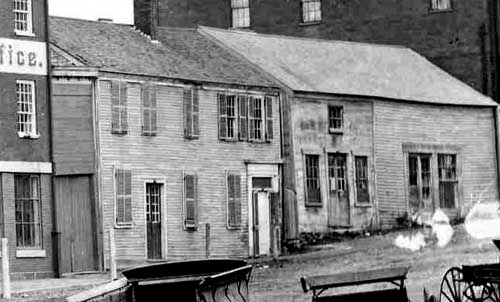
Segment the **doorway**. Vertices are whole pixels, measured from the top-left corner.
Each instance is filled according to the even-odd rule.
[[[254,245],[255,250],[253,254],[257,256],[264,255],[270,255],[271,243],[270,212],[270,194],[266,191],[254,191],[253,198],[253,215]]]
[[[349,227],[350,223],[350,211],[347,175],[346,154],[328,154],[328,165],[329,187],[329,195],[328,218],[329,226],[338,227]]]
[[[162,188],[161,184],[153,183],[146,183],[146,216],[147,238],[147,259],[162,259],[162,247],[161,240],[162,242],[161,219],[161,204]]]

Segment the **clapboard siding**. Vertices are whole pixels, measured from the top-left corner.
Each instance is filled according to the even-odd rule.
[[[217,101],[217,92],[212,90],[200,90],[200,139],[192,140],[184,138],[183,99],[183,87],[157,85],[158,127],[158,136],[142,136],[141,131],[140,83],[128,83],[128,121],[129,129],[126,135],[111,134],[110,81],[99,81],[99,114],[100,148],[102,172],[101,177],[104,228],[105,232],[114,226],[113,164],[125,165],[132,170],[133,228],[116,229],[117,258],[123,263],[130,261],[144,261],[146,257],[146,243],[144,182],[155,180],[165,182],[163,203],[166,204],[167,238],[168,244],[167,259],[199,258],[205,256],[205,235],[204,224],[211,223],[211,255],[216,256],[248,256],[248,207],[246,199],[246,171],[245,160],[264,161],[276,161],[280,159],[279,120],[279,104],[277,99],[273,105],[275,139],[270,143],[224,142],[218,140]],[[242,208],[243,226],[239,229],[229,231],[226,227],[226,193],[225,176],[227,170],[239,172],[241,176]],[[183,183],[183,172],[198,174],[199,228],[195,231],[183,230],[182,207]],[[107,234],[104,240],[106,251],[108,248]]]
[[[377,177],[377,187],[381,224],[384,228],[396,224],[396,218],[403,215],[407,208],[405,192],[405,178],[402,143],[449,145],[459,145],[462,149],[461,153],[463,197],[459,202],[460,209],[466,209],[478,200],[479,194],[482,201],[493,201],[498,198],[496,165],[494,117],[492,108],[483,108],[400,103],[387,101],[374,101],[375,123],[374,127]]]
[[[372,207],[357,207],[355,203],[354,175],[354,156],[368,156],[370,193],[374,192],[374,178],[372,162],[373,147],[372,140],[372,102],[357,99],[334,97],[312,97],[302,98],[296,97],[293,101],[291,112],[291,125],[293,133],[293,142],[295,174],[295,182],[297,197],[300,232],[323,232],[328,231],[328,195],[329,187],[327,153],[344,153],[347,157],[347,172],[349,196],[351,228],[355,229],[366,228],[371,224],[376,211],[375,198],[371,193]],[[320,181],[323,207],[305,207],[305,179],[304,154],[316,154],[320,156]],[[343,106],[344,129],[343,134],[329,134],[328,106]]]
[[[95,168],[95,154],[92,111],[93,90],[91,81],[87,80],[64,80],[58,79],[53,81],[52,88],[53,142],[53,153],[56,175],[81,174],[90,174],[94,172]]]

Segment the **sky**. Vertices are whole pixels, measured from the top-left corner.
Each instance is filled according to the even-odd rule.
[[[99,18],[109,18],[113,19],[113,22],[120,23],[133,24],[133,0],[84,0],[86,1],[78,0],[49,0],[49,14],[55,16],[61,16],[84,19],[95,20]]]

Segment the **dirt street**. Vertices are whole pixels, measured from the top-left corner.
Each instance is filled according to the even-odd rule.
[[[411,301],[423,301],[423,290],[424,286],[431,294],[439,295],[440,283],[443,275],[449,267],[467,264],[494,263],[499,260],[500,253],[489,240],[477,240],[472,238],[467,234],[462,226],[457,226],[451,243],[443,248],[432,246],[417,252],[413,252],[395,247],[392,243],[398,234],[416,234],[414,230],[367,237],[355,240],[330,244],[325,246],[313,248],[311,252],[291,257],[286,260],[254,268],[251,286],[251,301],[257,302],[288,302],[311,301],[311,293],[303,293],[298,279],[302,276],[327,274],[392,266],[407,265],[411,266],[407,281],[408,294]]]

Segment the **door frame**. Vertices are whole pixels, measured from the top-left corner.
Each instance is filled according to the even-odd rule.
[[[260,163],[248,163],[247,166],[247,197],[248,219],[248,252],[250,257],[255,257],[254,235],[253,230],[253,221],[254,217],[253,208],[253,196],[254,192],[262,190],[254,190],[252,183],[252,179],[255,177],[271,177],[273,184],[277,182],[277,187],[279,192],[281,187],[279,183],[280,180],[279,175],[279,164]],[[270,210],[270,222],[272,221],[271,212],[271,207]],[[271,240],[270,245],[272,249],[273,243]],[[272,227],[270,227],[270,232],[273,232]],[[270,193],[271,190],[263,190]],[[270,235],[270,240],[272,238]]]
[[[350,228],[352,224],[351,213],[351,199],[351,192],[354,192],[353,187],[355,180],[351,175],[354,175],[353,162],[353,158],[350,153],[346,152],[327,152],[325,157],[326,167],[326,175],[327,201],[326,199],[327,207],[327,223],[329,227]],[[337,224],[332,224],[330,223],[331,201],[330,175],[330,171],[329,160],[330,155],[335,156],[343,156],[345,161],[345,172],[344,178],[346,182],[346,193],[347,203],[348,209],[346,215],[347,225]]]
[[[150,178],[146,178],[143,183],[143,204],[144,230],[144,258],[148,261],[161,261],[167,259],[168,252],[168,248],[167,246],[168,242],[166,234],[167,234],[166,203],[166,178],[156,178],[152,177]],[[148,259],[147,229],[146,210],[147,209],[146,205],[147,183],[155,183],[161,186],[161,190],[160,194],[161,198],[161,208],[160,212],[161,218],[161,259]]]

